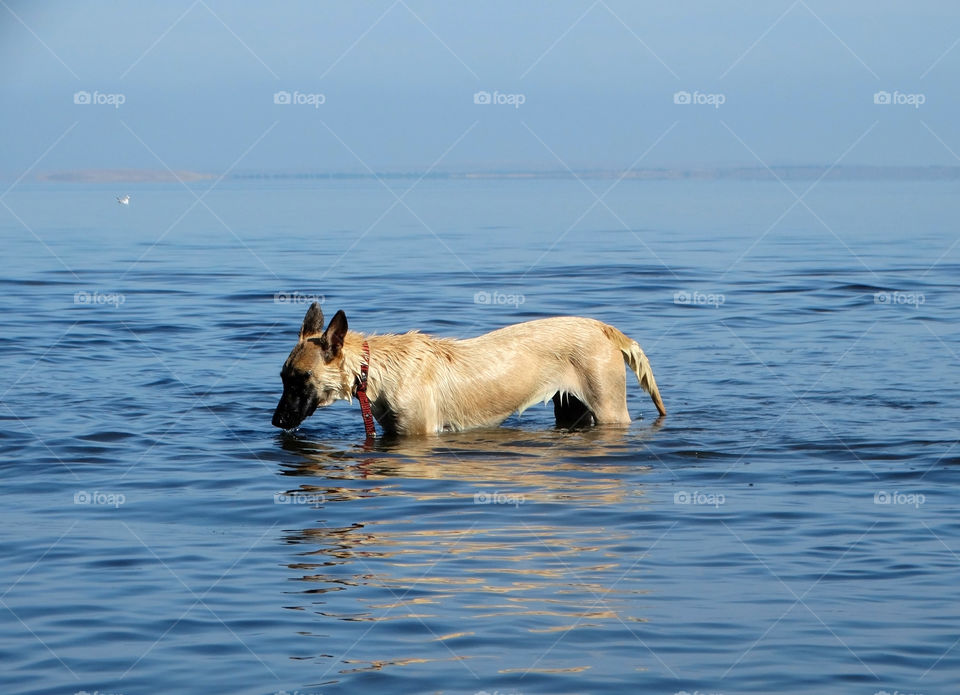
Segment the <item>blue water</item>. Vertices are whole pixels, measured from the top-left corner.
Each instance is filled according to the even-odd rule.
[[[960,675],[960,512],[956,503],[960,458],[960,253],[956,183],[821,182],[802,201],[777,182],[621,182],[596,203],[611,181],[454,181],[371,181],[176,185],[100,186],[19,184],[0,207],[3,253],[0,395],[0,689],[5,693],[551,693],[956,693]],[[269,425],[280,390],[279,370],[313,297],[329,312],[343,308],[354,330],[384,332],[413,329],[462,338],[530,318],[561,314],[592,316],[613,324],[643,344],[670,414],[660,422],[647,396],[629,381],[630,429],[554,430],[551,407],[535,407],[497,429],[363,446],[358,407],[339,402],[287,435]],[[121,191],[133,195],[129,208],[113,202]],[[799,196],[811,183],[791,182]]]

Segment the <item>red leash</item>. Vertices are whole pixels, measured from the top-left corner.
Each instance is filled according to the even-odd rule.
[[[358,385],[356,389],[356,393],[360,406],[363,418],[366,435],[368,440],[375,438],[376,432],[370,404],[366,391],[367,387],[368,369],[370,357],[368,344],[365,340],[362,345],[363,357]]]

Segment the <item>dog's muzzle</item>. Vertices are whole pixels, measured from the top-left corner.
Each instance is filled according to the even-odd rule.
[[[272,419],[273,426],[284,429],[292,429],[298,426],[317,409],[320,400],[315,397],[292,397],[285,391],[278,404]]]

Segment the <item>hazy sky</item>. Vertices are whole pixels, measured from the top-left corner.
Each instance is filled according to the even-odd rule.
[[[16,177],[40,158],[35,171],[80,168],[164,168],[213,172],[255,170],[388,170],[593,167],[787,164],[959,164],[960,3],[955,1],[765,0],[756,2],[580,0],[458,2],[451,0],[372,0],[368,2],[247,2],[208,0],[114,2],[1,0],[0,5],[0,93],[3,103],[0,174]],[[274,103],[274,94],[285,90],[306,103]],[[474,103],[475,93],[484,91],[507,103]],[[74,103],[78,91],[107,103]],[[892,104],[874,104],[876,92],[890,92]],[[689,92],[693,103],[675,103],[676,92]]]

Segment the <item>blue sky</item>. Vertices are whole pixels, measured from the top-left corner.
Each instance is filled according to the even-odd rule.
[[[956,80],[960,66],[960,6],[950,2],[783,0],[732,3],[569,0],[470,3],[433,0],[379,0],[368,2],[226,2],[215,0],[166,0],[162,2],[24,2],[0,1],[0,93],[4,102],[0,173],[15,177],[36,162],[35,171],[81,168],[172,168],[214,172],[256,170],[382,171],[399,170],[541,169],[806,164],[957,165],[960,142]],[[274,104],[274,94],[283,90],[311,103]],[[524,103],[474,103],[474,94],[486,91],[504,101]],[[124,103],[73,103],[78,91],[104,100]],[[873,103],[877,92],[890,92],[892,104]],[[674,103],[678,91],[704,103]]]

